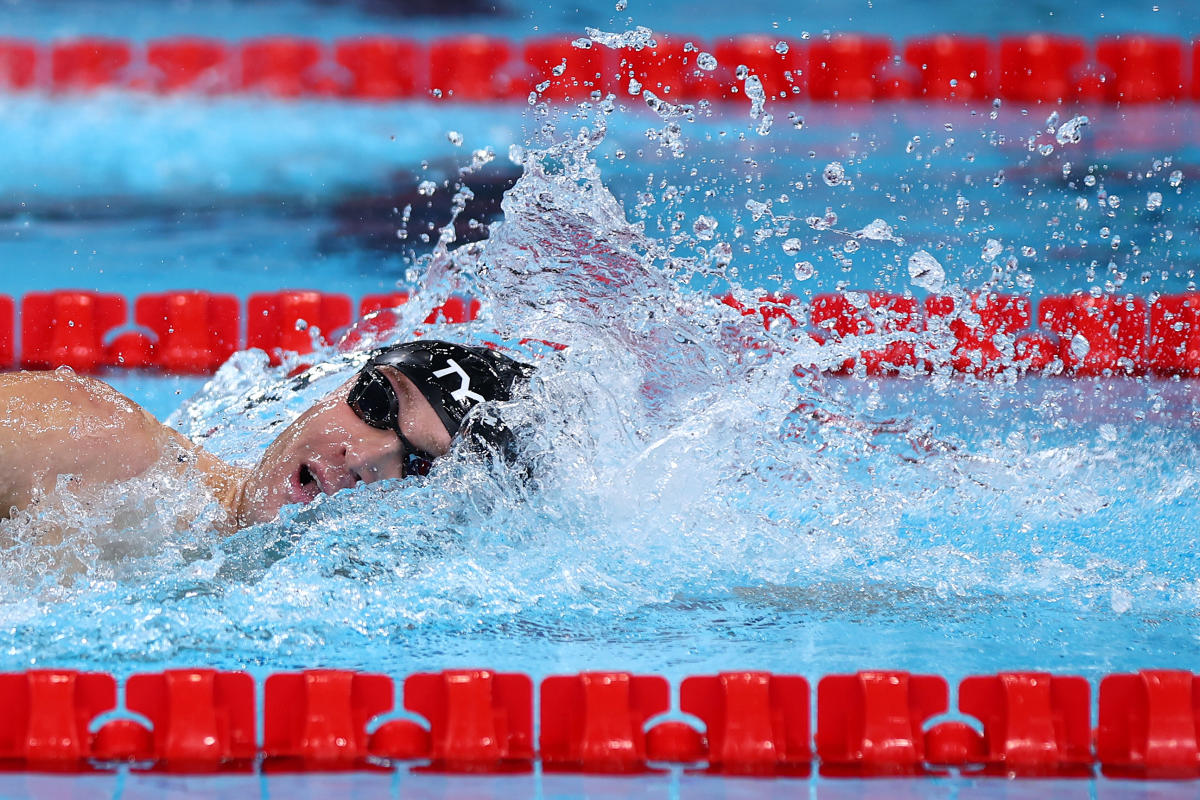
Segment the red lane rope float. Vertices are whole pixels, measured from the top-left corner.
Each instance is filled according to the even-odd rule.
[[[43,669],[0,675],[0,766],[12,770],[74,772],[109,769],[129,760],[155,770],[179,773],[234,771],[331,771],[409,766],[415,770],[451,773],[530,772],[538,759],[546,772],[640,774],[678,763],[709,774],[808,777],[816,765],[823,777],[930,776],[1094,777],[1096,766],[1107,777],[1143,779],[1200,779],[1200,676],[1173,669],[1109,675],[1100,681],[1098,726],[1092,731],[1091,685],[1081,677],[1026,671],[967,677],[957,686],[959,720],[940,720],[949,708],[949,686],[943,677],[884,670],[825,676],[817,683],[817,729],[810,731],[811,688],[805,677],[750,671],[684,678],[673,711],[671,684],[661,676],[602,671],[544,678],[540,685],[538,731],[534,727],[534,682],[524,674],[475,669],[413,674],[402,682],[403,708],[419,719],[396,718],[392,677],[332,669],[273,674],[263,684],[263,731],[259,740],[256,721],[256,682],[246,673],[199,669],[174,669],[127,678],[123,708],[117,705],[117,681],[109,674]],[[653,721],[666,712],[690,714],[694,721]]]
[[[1129,104],[1172,103],[1200,99],[1200,42],[1137,33],[1103,37],[1093,42],[1077,37],[1035,33],[994,39],[944,34],[897,43],[886,37],[852,34],[802,41],[771,35],[744,35],[709,41],[677,34],[656,35],[654,45],[641,48],[578,47],[567,37],[542,37],[520,42],[471,34],[448,37],[425,43],[399,37],[373,36],[330,41],[280,35],[234,43],[190,37],[134,42],[92,36],[48,43],[0,38],[0,91],[86,92],[101,89],[127,89],[166,93],[250,93],[280,98],[323,97],[384,101],[419,98],[466,102],[524,102],[533,91],[550,102],[579,102],[597,93],[627,93],[631,79],[675,101],[730,101],[745,98],[740,66],[759,77],[767,97],[844,103],[883,100],[983,101],[994,98],[1021,103],[1092,102]],[[706,70],[697,63],[701,51],[715,55],[718,66]]]
[[[1160,296],[1148,305],[1145,299],[1129,295],[1087,295],[1047,296],[1035,304],[1026,296],[982,293],[924,298],[868,291],[816,295],[808,303],[791,296],[763,296],[751,305],[727,294],[721,301],[748,317],[758,317],[766,328],[850,353],[829,369],[834,373],[875,376],[918,373],[944,369],[985,377],[1003,370],[1091,377],[1150,375],[1200,377],[1200,293]],[[246,347],[263,349],[277,366],[285,353],[312,353],[316,332],[326,344],[357,317],[372,316],[363,329],[384,332],[396,326],[392,310],[410,299],[404,292],[367,295],[356,305],[349,296],[309,290],[288,290],[250,295],[244,310],[237,296],[197,291],[181,291],[135,297],[131,330],[127,300],[120,295],[74,290],[27,294],[20,303],[21,353],[14,345],[15,302],[0,294],[0,368],[53,369],[63,364],[83,373],[108,368],[155,369],[178,374],[211,374],[234,352]],[[428,315],[424,323],[464,323],[477,319],[482,306],[476,298],[452,297]],[[869,346],[857,346],[858,337],[868,337]],[[749,338],[746,347],[766,346]]]

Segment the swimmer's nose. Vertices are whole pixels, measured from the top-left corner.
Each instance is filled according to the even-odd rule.
[[[363,483],[372,483],[382,480],[403,478],[401,455],[402,447],[397,440],[392,444],[359,445],[347,450],[345,455],[347,468],[360,477]]]

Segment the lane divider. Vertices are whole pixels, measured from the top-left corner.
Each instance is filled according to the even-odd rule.
[[[387,675],[324,669],[268,675],[263,684],[263,729],[258,737],[255,700],[258,687],[249,673],[177,668],[127,678],[123,706],[117,707],[117,681],[106,673],[42,669],[0,675],[0,699],[9,711],[0,720],[0,761],[7,769],[66,772],[113,768],[125,761],[168,773],[322,771],[410,766],[418,770],[454,773],[530,772],[539,760],[544,772],[640,774],[674,763],[716,775],[863,777],[889,775],[933,776],[1094,777],[1097,766],[1107,778],[1200,779],[1200,676],[1178,669],[1107,675],[1099,683],[1098,724],[1093,728],[1090,684],[1082,677],[1028,671],[966,677],[957,687],[957,714],[951,715],[949,685],[942,676],[879,670],[821,677],[816,686],[816,732],[810,730],[812,692],[805,677],[746,671],[686,677],[674,693],[666,677],[619,672],[590,672],[542,679],[535,730],[533,680],[525,674],[466,669],[414,674],[396,683]],[[394,708],[398,688],[406,715]]]
[[[1084,376],[1174,375],[1200,377],[1200,293],[1159,296],[1150,303],[1135,295],[1075,295],[1043,297],[1036,305],[1027,296],[983,293],[917,298],[875,291],[818,294],[807,302],[791,296],[762,296],[752,305],[727,294],[721,301],[768,328],[854,354],[832,368],[835,373],[875,376],[946,370],[989,377],[1003,370]],[[63,364],[83,373],[109,368],[153,369],[180,374],[212,374],[235,350],[261,348],[278,365],[284,352],[312,353],[315,327],[327,344],[356,319],[375,314],[365,324],[369,330],[386,331],[395,326],[395,317],[386,311],[402,306],[410,297],[401,292],[363,296],[357,306],[348,295],[307,290],[289,290],[251,295],[244,306],[237,296],[189,290],[136,297],[131,327],[126,298],[116,294],[65,290],[25,295],[20,304],[21,347],[18,359],[13,334],[17,303],[0,295],[0,368],[53,369]],[[453,297],[426,317],[425,323],[462,323],[477,319],[482,305],[475,298]],[[869,335],[871,346],[858,349],[855,341]],[[750,338],[746,347],[769,346]]]
[[[758,75],[767,100],[794,99],[827,102],[860,102],[878,100],[990,101],[994,98],[1019,103],[1087,102],[1133,104],[1200,101],[1200,41],[1128,33],[1090,41],[1078,37],[1038,33],[997,39],[947,34],[896,42],[886,37],[851,34],[806,40],[770,35],[742,35],[711,41],[675,34],[656,35],[653,47],[612,49],[596,44],[581,49],[568,37],[544,37],[521,41],[470,34],[423,41],[382,35],[330,41],[282,35],[241,41],[185,37],[138,42],[96,36],[44,42],[0,38],[0,91],[70,93],[118,89],[164,94],[186,92],[200,95],[246,93],[282,98],[342,98],[366,101],[429,99],[466,102],[526,101],[532,95],[553,102],[579,102],[598,92],[627,96],[631,80],[673,101],[746,101],[745,74]]]

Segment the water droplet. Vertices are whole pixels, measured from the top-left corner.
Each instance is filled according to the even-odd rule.
[[[815,273],[815,268],[810,262],[806,261],[795,262],[794,269],[794,275],[796,280],[800,281],[804,281],[812,278]]]
[[[1112,610],[1118,614],[1124,614],[1131,610],[1133,605],[1133,596],[1130,591],[1121,587],[1114,587],[1111,592],[1110,601]],[[1158,6],[1154,6],[1154,11],[1158,10]]]
[[[563,75],[567,66],[567,62],[564,58],[561,63],[553,67],[551,71],[553,76],[558,77]]]
[[[693,224],[693,230],[698,239],[706,241],[713,239],[718,226],[717,220],[710,216],[702,215],[697,217]]]
[[[618,0],[615,4],[615,10],[618,12],[622,12],[626,10],[628,6],[628,0]]]
[[[764,114],[759,124],[756,129],[756,132],[760,135],[764,136],[769,134],[773,121],[773,115],[769,114]]]
[[[423,196],[432,196],[436,190],[437,184],[431,180],[422,180],[418,186],[418,193]]]
[[[1162,207],[1162,196],[1160,192],[1153,191],[1148,193],[1146,203],[1146,210],[1151,211],[1155,211]]]
[[[1082,137],[1081,130],[1084,126],[1088,125],[1090,121],[1088,117],[1084,115],[1078,115],[1059,126],[1056,133],[1056,140],[1061,145],[1079,142]]]
[[[1120,197],[1117,195],[1108,195],[1107,202],[1110,208],[1119,208],[1121,201]]]
[[[700,52],[696,58],[697,67],[706,71],[714,71],[718,65],[717,59],[711,54],[707,52]]]
[[[746,95],[751,101],[751,105],[750,114],[752,118],[758,118],[763,111],[766,97],[761,81],[758,75],[754,74],[749,74],[744,77],[744,91]]]
[[[982,250],[981,255],[982,260],[988,262],[992,262],[1002,253],[1003,249],[1001,243],[995,239],[988,239],[985,244]]]
[[[1021,248],[1021,255],[1027,258],[1032,258],[1036,256],[1036,251],[1033,247],[1026,245]]]
[[[823,217],[812,216],[806,217],[806,222],[813,230],[828,230],[837,224],[838,218],[837,214],[830,209],[828,207]]]
[[[607,32],[591,26],[585,26],[585,35],[593,42],[612,49],[628,48],[639,51],[648,48],[656,47],[657,43],[652,30],[644,26],[638,26],[623,33]]]
[[[775,52],[781,55],[788,53],[789,49],[789,45],[783,41],[778,41],[774,47]]]
[[[1090,188],[1095,186],[1097,181],[1094,175],[1089,174],[1084,177],[1084,184]]]
[[[881,219],[875,219],[859,230],[854,232],[855,237],[862,239],[866,239],[876,241],[891,241],[899,244],[903,244],[903,240],[896,236],[893,229],[888,223]]]
[[[845,171],[843,166],[840,162],[834,161],[826,165],[823,171],[822,176],[824,181],[827,185],[832,187],[841,184],[845,178]]]
[[[939,292],[945,284],[945,272],[939,261],[926,251],[920,250],[911,255],[908,261],[908,271],[912,283],[931,292]]]
[[[446,132],[446,137],[449,142],[455,146],[461,146],[463,142],[463,135],[457,131],[451,130]]]
[[[491,162],[495,157],[495,152],[490,146],[485,148],[477,149],[472,152],[472,160],[471,169],[475,170]]]
[[[804,117],[799,115],[794,112],[788,112],[788,118],[792,125],[797,130],[802,130],[805,123]]]
[[[1182,170],[1175,170],[1170,173],[1169,180],[1169,185],[1173,188],[1178,188],[1181,184],[1183,177]]]
[[[784,253],[790,256],[794,256],[800,252],[802,248],[802,244],[800,239],[793,237],[785,239],[781,246]]]
[[[737,80],[742,80],[744,81],[749,74],[749,70],[747,66],[740,63],[735,69],[735,76]]]
[[[1049,144],[1044,144],[1039,147],[1039,153],[1043,156],[1047,156],[1051,155],[1054,151],[1053,145]]]
[[[745,203],[745,208],[751,212],[751,216],[754,221],[758,221],[769,208],[767,204],[753,199],[748,199]]]
[[[1086,338],[1080,333],[1076,333],[1072,338],[1070,344],[1070,351],[1075,359],[1080,360],[1084,359],[1090,350],[1090,344]]]
[[[846,241],[843,246],[843,250],[847,253],[853,253],[859,250],[860,246],[859,241],[852,239]]]
[[[721,268],[727,267],[732,262],[732,247],[726,242],[719,242],[712,247],[711,254],[716,265]]]
[[[642,91],[642,84],[634,78],[630,78],[628,86],[628,94],[636,96]]]
[[[1075,202],[1077,210],[1083,211],[1089,209],[1089,200],[1085,197],[1078,197]]]

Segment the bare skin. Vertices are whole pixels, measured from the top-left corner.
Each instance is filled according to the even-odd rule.
[[[351,384],[347,383],[303,413],[268,447],[258,465],[248,470],[221,461],[103,382],[66,371],[0,374],[0,518],[9,516],[54,490],[63,475],[81,488],[135,478],[173,452],[182,469],[194,469],[225,511],[225,520],[218,526],[221,534],[273,519],[285,504],[309,502],[321,493],[331,494],[358,484],[403,477],[404,449],[394,431],[376,429],[361,421],[345,401]],[[416,386],[402,374],[383,367],[399,398],[401,427],[414,446],[438,457],[450,448],[450,435]]]

